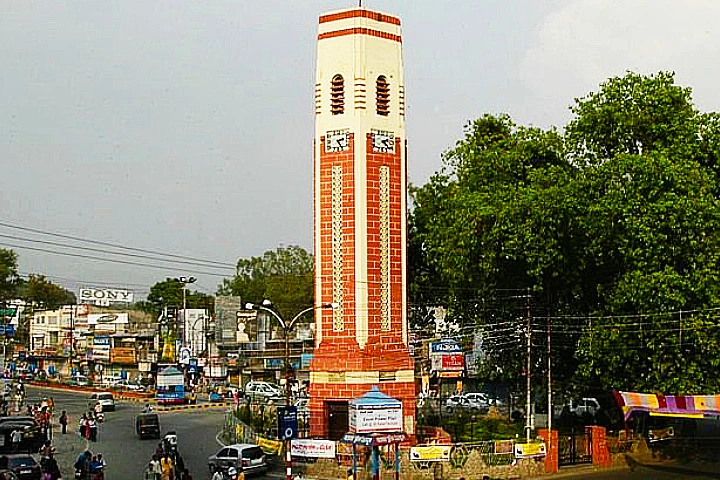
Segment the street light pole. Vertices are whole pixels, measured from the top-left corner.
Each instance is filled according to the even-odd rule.
[[[298,320],[304,315],[317,309],[336,308],[340,305],[336,303],[328,303],[309,307],[298,312],[287,324],[279,314],[269,307],[272,303],[268,300],[264,300],[262,305],[248,303],[244,306],[249,310],[254,309],[264,311],[268,313],[275,318],[283,330],[285,343],[285,350],[284,354],[285,370],[286,408],[290,407],[291,399],[291,385],[290,383],[292,371],[290,364],[289,335],[292,331]],[[285,438],[284,446],[285,452],[286,474],[286,480],[292,480],[292,458],[290,448],[290,438]]]
[[[186,325],[187,323],[186,302],[186,298],[187,284],[191,284],[196,282],[196,278],[191,276],[187,277],[182,276],[176,279],[182,283],[182,312],[183,317],[182,334],[182,344],[184,345],[187,341],[186,337],[187,331]],[[176,353],[176,362],[177,360],[177,350]]]

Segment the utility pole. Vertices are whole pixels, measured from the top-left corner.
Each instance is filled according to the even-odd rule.
[[[551,350],[551,321],[548,317],[547,324],[547,370],[548,410],[548,415],[547,426],[548,432],[551,432],[552,428],[553,403],[552,402],[552,373]],[[549,450],[551,442],[548,442],[547,449]]]
[[[75,306],[71,306],[70,313],[70,338],[69,359],[69,363],[70,373],[72,377],[73,364],[74,350],[74,314]]]
[[[275,310],[268,307],[273,304],[268,300],[264,300],[262,305],[248,303],[244,306],[249,310],[257,310],[266,312],[276,319],[283,330],[285,338],[285,367],[286,371],[285,378],[285,391],[286,395],[285,404],[285,408],[289,410],[292,398],[291,381],[293,378],[293,372],[290,363],[290,356],[289,335],[300,318],[304,315],[317,309],[336,308],[340,305],[333,303],[328,303],[309,307],[302,310],[298,313],[287,323]],[[292,480],[292,466],[291,443],[291,439],[283,434],[284,440],[285,461],[286,471],[286,480]]]
[[[530,298],[529,289],[526,299],[527,329],[526,333],[527,347],[526,370],[526,424],[525,428],[526,432],[526,443],[530,442],[531,419],[532,415],[531,398],[531,376],[530,372],[531,366],[531,331]]]

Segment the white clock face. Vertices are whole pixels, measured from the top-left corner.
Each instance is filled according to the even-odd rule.
[[[392,132],[381,131],[377,130],[371,130],[372,140],[372,144],[373,152],[384,153],[394,153],[395,149],[395,140],[394,136]]]
[[[335,130],[333,131],[327,131],[325,138],[325,152],[334,152],[345,151],[349,149],[349,130]]]

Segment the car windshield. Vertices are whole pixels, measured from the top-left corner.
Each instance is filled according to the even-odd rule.
[[[103,400],[112,400],[113,398],[114,397],[110,394],[102,394],[98,396],[98,399]]]

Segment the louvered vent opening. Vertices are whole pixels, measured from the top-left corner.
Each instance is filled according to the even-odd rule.
[[[376,83],[376,106],[377,114],[380,115],[387,116],[389,113],[390,93],[390,89],[386,77],[382,76],[378,76]]]
[[[331,87],[331,112],[333,115],[344,114],[344,81],[342,75],[337,75],[333,77]]]

